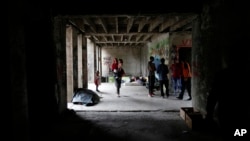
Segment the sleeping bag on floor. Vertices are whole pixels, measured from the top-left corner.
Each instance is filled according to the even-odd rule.
[[[97,104],[100,100],[100,97],[93,91],[89,89],[79,88],[75,90],[72,101],[73,104],[80,104],[84,105],[89,106]]]

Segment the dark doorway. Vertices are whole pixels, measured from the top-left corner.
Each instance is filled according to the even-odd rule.
[[[185,60],[189,62],[190,64],[191,60],[191,47],[180,47],[178,51],[179,55],[179,59],[182,60],[184,59]]]

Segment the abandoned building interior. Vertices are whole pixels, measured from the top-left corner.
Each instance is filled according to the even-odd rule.
[[[221,0],[205,0],[201,1],[197,0],[186,1],[182,0],[172,1],[150,1],[150,3],[141,1],[72,1],[65,2],[57,1],[53,3],[40,1],[33,2],[22,0],[15,3],[8,3],[8,44],[10,55],[9,59],[11,97],[12,103],[12,138],[27,141],[49,140],[50,136],[54,140],[68,140],[72,139],[85,140],[90,136],[93,140],[101,138],[112,140],[149,140],[205,140],[224,140],[224,137],[237,140],[249,138],[249,125],[250,113],[248,98],[250,54],[248,44],[249,39],[250,12],[247,4],[231,0],[227,1]],[[166,64],[170,66],[175,58],[185,58],[190,64],[192,72],[191,86],[192,92],[192,101],[180,101],[187,104],[205,120],[207,116],[208,96],[217,88],[215,97],[222,101],[222,107],[218,113],[224,120],[219,122],[218,125],[224,125],[232,131],[248,131],[235,137],[235,132],[229,134],[222,131],[218,128],[219,132],[211,137],[207,134],[202,137],[196,131],[190,130],[192,138],[185,138],[185,132],[179,136],[173,131],[178,131],[186,125],[179,115],[180,106],[175,110],[168,108],[168,112],[155,113],[155,116],[162,117],[170,115],[176,119],[172,120],[168,117],[162,120],[166,122],[167,127],[160,127],[161,123],[155,122],[154,128],[167,128],[168,133],[159,137],[160,133],[154,133],[158,137],[150,136],[144,137],[137,132],[147,133],[147,129],[126,133],[118,130],[114,131],[114,135],[106,135],[108,128],[104,126],[94,132],[89,120],[99,117],[99,122],[111,126],[115,126],[116,120],[108,116],[113,115],[121,119],[130,117],[129,112],[102,112],[94,111],[90,112],[78,111],[69,108],[68,105],[71,101],[76,88],[88,88],[94,81],[94,72],[100,70],[102,83],[114,83],[110,66],[114,57],[123,59],[126,74],[123,79],[129,80],[132,76],[148,78],[147,64],[150,56],[154,56],[156,61],[165,58]],[[138,112],[132,112],[134,118],[128,126],[136,126],[148,124],[137,119],[148,117],[139,108]],[[208,132],[218,129],[206,123],[201,126]],[[79,122],[78,114],[82,117],[90,118],[88,120]],[[147,103],[150,98],[146,98],[143,104]],[[101,120],[106,116],[110,119]],[[69,133],[62,132],[63,128]],[[127,93],[133,91],[128,89]],[[130,118],[123,121],[130,121]],[[124,137],[119,137],[120,133]]]

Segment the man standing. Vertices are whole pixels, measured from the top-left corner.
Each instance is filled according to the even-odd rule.
[[[173,63],[170,67],[171,72],[172,88],[174,92],[174,95],[178,92],[182,91],[181,90],[181,66],[178,60],[176,59],[178,58],[174,58],[174,62]]]
[[[156,68],[154,62],[153,64],[154,58],[153,56],[150,56],[150,61],[148,63],[148,76],[149,88],[149,92],[148,96],[151,97],[153,97],[154,93],[153,92],[155,80],[155,74]]]
[[[166,91],[165,93],[167,98],[169,95],[169,82],[168,75],[169,71],[168,67],[165,63],[165,59],[163,58],[161,58],[161,64],[157,67],[157,71],[159,78],[160,85],[161,95],[163,99],[164,97],[164,87],[162,86],[165,86]]]
[[[187,100],[191,100],[192,99],[191,94],[191,75],[192,77],[190,66],[188,62],[186,60],[182,60],[181,63],[181,81],[182,85],[181,92],[177,98],[179,99],[183,99],[183,96],[186,89],[187,89],[187,90],[189,97]]]

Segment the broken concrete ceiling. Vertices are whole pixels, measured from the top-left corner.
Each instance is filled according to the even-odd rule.
[[[59,8],[56,12],[62,16],[67,19],[68,23],[78,28],[83,34],[94,42],[95,42],[97,46],[104,47],[138,47],[145,46],[145,44],[152,41],[152,39],[163,34],[174,32],[183,31],[192,31],[192,21],[197,17],[197,13],[199,13],[201,8],[201,3],[195,3],[191,1],[183,3],[183,0],[179,0],[174,2],[160,2],[162,3],[156,2],[151,4],[128,2],[130,1],[118,2],[117,1],[110,3],[93,1],[84,3],[81,6],[77,4],[73,5],[69,4]],[[94,7],[97,5],[98,3],[98,7]]]

